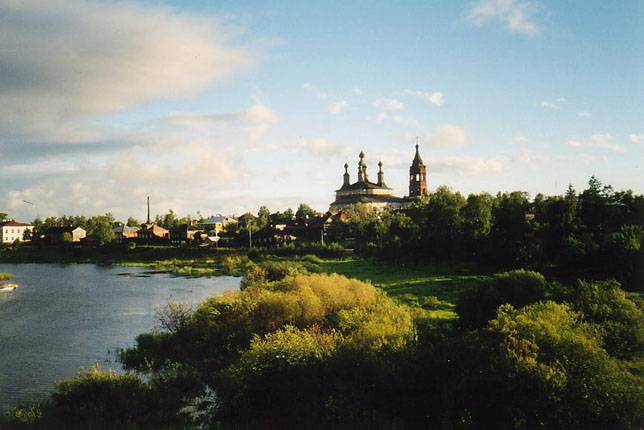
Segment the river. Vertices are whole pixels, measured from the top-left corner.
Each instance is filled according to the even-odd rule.
[[[0,294],[0,413],[8,410],[12,405],[46,398],[58,380],[75,376],[81,367],[90,368],[96,361],[104,368],[121,369],[116,352],[120,349],[134,345],[135,338],[139,333],[151,330],[155,324],[155,309],[172,300],[197,305],[211,295],[239,288],[239,277],[182,278],[160,273],[150,273],[149,269],[136,267],[100,266],[89,264],[55,265],[49,264],[0,264],[0,271],[14,274],[13,282],[20,286],[14,292]]]

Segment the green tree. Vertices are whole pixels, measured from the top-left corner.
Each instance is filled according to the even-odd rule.
[[[518,308],[545,299],[548,289],[548,283],[543,275],[536,272],[521,269],[493,275],[492,279],[482,282],[475,288],[464,293],[457,304],[456,311],[459,316],[459,322],[462,327],[469,328],[483,328],[489,320],[493,318],[496,313],[498,307],[504,304],[509,304]]]
[[[379,219],[377,210],[361,203],[349,205],[343,209],[343,221],[347,227],[348,234],[353,237],[364,241],[379,242],[379,238],[376,236],[375,227]],[[386,226],[383,233],[382,227],[380,233],[382,236],[386,231]]]
[[[493,222],[490,234],[490,249],[488,255],[489,262],[504,267],[516,266],[520,260],[520,254],[521,248],[525,245],[527,236],[530,231],[530,227],[526,218],[526,215],[530,207],[528,196],[526,192],[515,191],[510,193],[499,193],[496,197],[493,210]]]
[[[305,223],[308,219],[316,217],[319,215],[318,212],[313,209],[308,205],[304,203],[301,203],[298,208],[295,215],[296,219],[299,223]]]
[[[131,216],[127,219],[126,225],[130,227],[139,227],[141,224],[137,219]]]
[[[105,216],[94,216],[87,220],[86,225],[88,235],[94,239],[99,246],[101,246],[113,242],[115,238],[113,227],[115,223],[115,218],[108,212]]]
[[[271,214],[269,209],[265,206],[261,206],[259,209],[256,222],[258,229],[261,229],[271,224]]]
[[[417,222],[421,230],[421,241],[425,249],[432,255],[439,258],[447,258],[454,257],[460,252],[461,228],[461,217],[460,212],[466,203],[465,199],[459,192],[453,193],[449,187],[441,186],[435,192],[428,195],[428,202],[419,204],[419,214]]]

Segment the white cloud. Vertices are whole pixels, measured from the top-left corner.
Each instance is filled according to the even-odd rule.
[[[593,134],[589,139],[579,140],[569,140],[568,145],[576,147],[595,147],[608,149],[615,152],[626,152],[626,150],[623,146],[613,143],[613,136],[609,134]]]
[[[520,135],[516,135],[514,136],[513,137],[513,142],[517,144],[521,145],[525,144],[528,140],[527,137]]]
[[[0,126],[5,136],[36,139],[48,137],[62,126],[99,115],[130,109],[149,101],[190,95],[234,74],[252,62],[253,56],[248,48],[230,46],[216,19],[185,14],[177,15],[171,9],[124,3],[110,3],[74,0],[33,0],[21,2],[1,2],[0,15],[3,19],[0,41],[0,62],[3,72],[0,88]]]
[[[381,121],[388,121],[399,124],[413,124],[417,122],[414,118],[405,116],[397,115],[391,115],[386,112],[379,112],[377,118]]]
[[[583,112],[579,112],[578,115],[579,117],[586,118],[591,116],[591,113],[586,111],[581,111]]]
[[[430,172],[445,173],[454,173],[459,175],[476,176],[499,173],[504,171],[504,164],[501,159],[493,158],[461,157],[442,157],[444,158],[430,157],[427,162]]]
[[[444,94],[440,92],[426,92],[408,89],[403,89],[403,93],[411,96],[423,98],[430,103],[436,106],[442,106],[444,103]]]
[[[561,98],[558,98],[553,101],[549,101],[545,100],[540,103],[541,106],[547,108],[556,109],[560,109],[562,104],[566,102],[565,98],[559,97]]]
[[[398,100],[394,99],[383,99],[381,100],[377,100],[373,102],[373,106],[376,107],[388,110],[401,110],[405,107],[404,103]]]
[[[473,23],[477,25],[483,25],[490,21],[498,21],[504,24],[507,30],[532,36],[534,36],[539,33],[540,29],[536,22],[537,8],[536,3],[532,1],[504,0],[481,0],[470,5],[467,17]]]
[[[279,117],[275,112],[265,105],[257,104],[244,111],[221,114],[211,114],[211,115],[196,113],[175,112],[170,114],[164,118],[165,123],[175,126],[197,129],[206,132],[211,132],[221,128],[242,127],[252,141],[264,137],[272,126],[278,121]]]
[[[437,131],[427,134],[422,141],[431,147],[442,148],[451,148],[462,147],[468,144],[472,138],[471,134],[465,129],[459,126],[448,124],[443,124],[437,127]]]
[[[348,101],[344,100],[338,102],[332,103],[328,105],[328,110],[333,114],[337,114],[341,113],[344,109],[348,107],[349,105]]]
[[[128,215],[144,216],[145,195],[150,195],[153,203],[153,213],[162,213],[171,208],[181,214],[186,214],[205,207],[212,207],[218,204],[218,194],[220,189],[228,189],[242,179],[241,157],[233,148],[228,148],[215,141],[188,140],[182,135],[166,135],[151,143],[145,151],[135,147],[115,153],[104,161],[90,161],[84,157],[69,157],[65,165],[74,167],[64,171],[56,171],[36,180],[27,175],[28,182],[22,186],[16,186],[7,192],[9,210],[13,212],[22,209],[22,199],[34,202],[34,215],[61,215],[67,213],[90,215],[111,212],[121,219],[126,219]],[[215,194],[194,192],[201,187],[217,190]],[[136,208],[142,209],[137,214]]]
[[[316,154],[325,155],[330,155],[339,153],[341,150],[341,146],[335,142],[330,141],[322,138],[314,138],[307,142],[307,146],[310,151]]]
[[[312,84],[310,83],[305,83],[302,85],[302,89],[306,90],[306,91],[314,93],[315,96],[320,99],[325,100],[333,97],[333,95],[320,91]]]
[[[644,134],[630,134],[629,137],[629,141],[633,143],[637,143],[644,142]]]

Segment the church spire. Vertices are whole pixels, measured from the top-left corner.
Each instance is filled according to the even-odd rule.
[[[367,169],[367,167],[365,161],[364,162],[365,155],[363,151],[361,151],[359,155],[360,160],[358,164],[358,182],[368,182]]]
[[[347,185],[346,186],[350,185],[350,175],[348,172],[348,165],[345,161],[344,167],[345,171],[343,177],[343,185]]]
[[[386,185],[384,181],[384,173],[382,169],[382,161],[379,161],[378,166],[379,166],[378,179],[378,186],[382,187],[386,187]]]

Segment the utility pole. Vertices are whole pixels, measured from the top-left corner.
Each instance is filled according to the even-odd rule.
[[[252,248],[252,233],[250,215],[247,219],[247,226],[249,233],[249,248]]]

